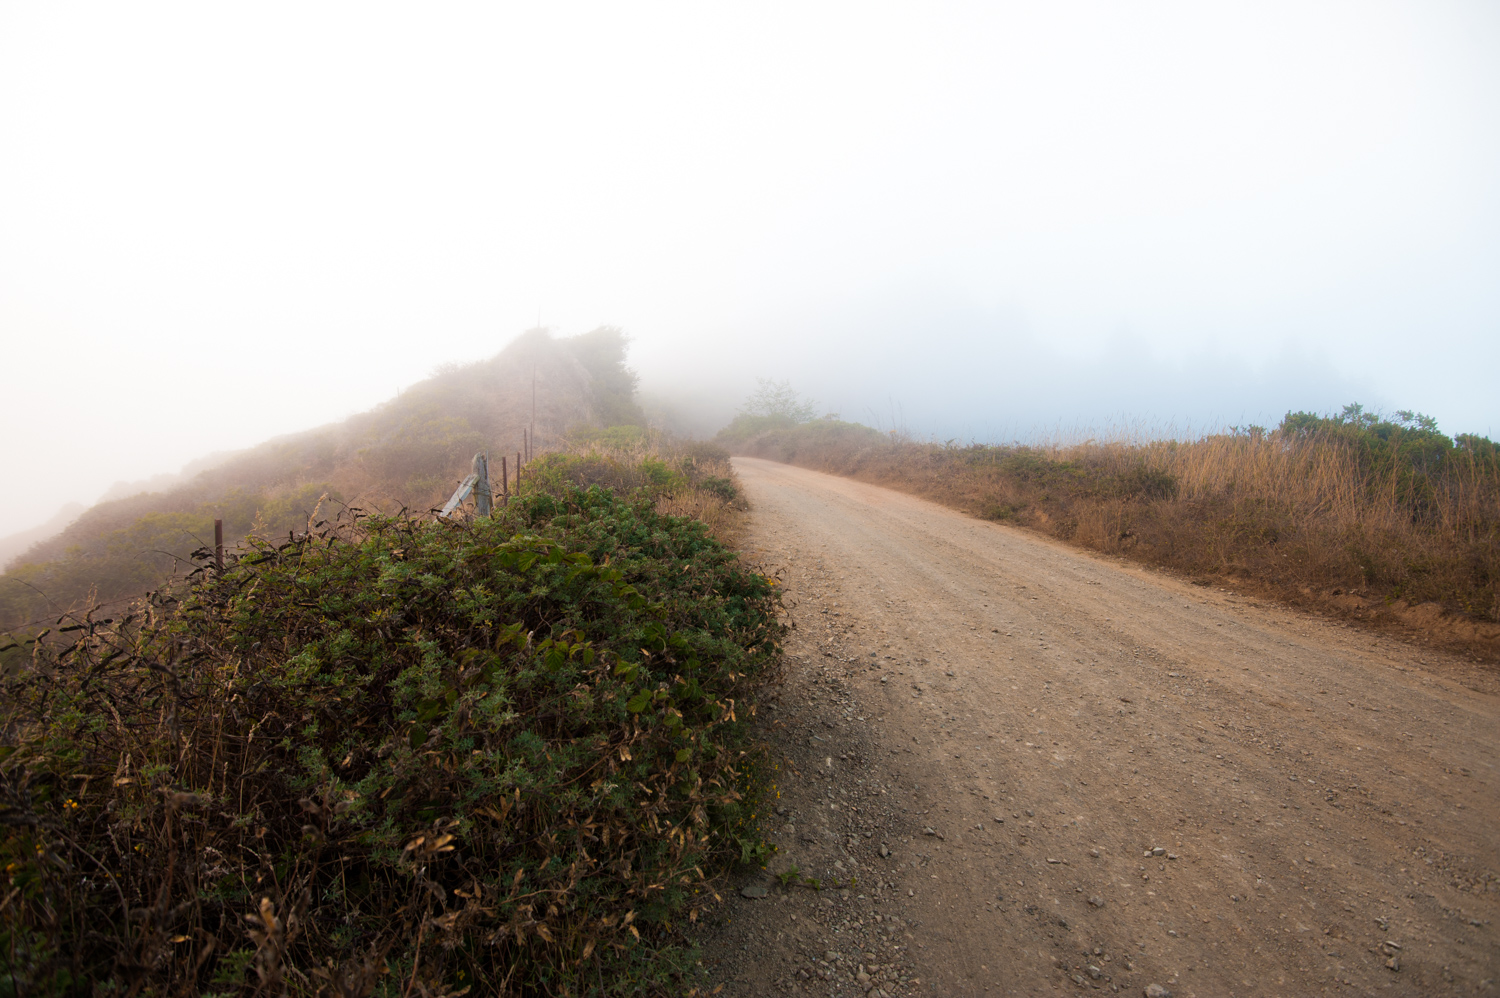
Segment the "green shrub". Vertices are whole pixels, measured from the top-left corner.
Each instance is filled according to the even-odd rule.
[[[702,479],[697,483],[698,487],[730,503],[738,498],[738,490],[733,481],[728,478],[708,476]]]
[[[772,581],[745,568],[697,522],[655,514],[649,501],[564,484],[503,505],[494,518],[465,523],[366,518],[277,546],[262,543],[224,570],[117,623],[85,619],[30,647],[27,667],[5,688],[0,726],[0,846],[11,895],[0,918],[0,949],[10,962],[0,993],[136,994],[231,993],[248,986],[384,995],[415,993],[623,994],[664,986],[686,963],[676,926],[711,899],[715,875],[761,848],[754,809],[759,764],[747,730],[752,692],[779,660],[779,602]]]

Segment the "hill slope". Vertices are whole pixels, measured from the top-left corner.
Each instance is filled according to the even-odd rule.
[[[430,508],[444,499],[477,450],[513,455],[522,449],[523,432],[535,418],[537,444],[544,446],[578,423],[639,423],[634,374],[624,366],[626,339],[619,329],[603,327],[572,338],[554,338],[544,329],[528,330],[488,361],[445,369],[374,409],[335,424],[271,440],[200,473],[178,487],[100,503],[79,516],[67,529],[30,549],[0,578],[0,629],[16,628],[89,601],[107,602],[140,595],[186,564],[191,551],[211,542],[213,519],[223,519],[227,543],[252,535],[269,538],[304,529],[323,503],[342,503],[387,511]]]
[[[4,568],[15,559],[38,544],[59,534],[69,526],[87,508],[78,503],[68,503],[46,522],[31,528],[15,532],[0,539],[0,569]]]

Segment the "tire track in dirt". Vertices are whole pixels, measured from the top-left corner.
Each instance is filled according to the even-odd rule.
[[[878,487],[761,460],[735,459],[753,508],[746,553],[769,568],[784,567],[795,625],[777,735],[796,771],[782,780],[777,856],[764,876],[765,899],[733,898],[706,952],[734,994],[1031,994],[1062,989],[1139,993],[1153,983],[1180,995],[1463,994],[1500,984],[1494,921],[1500,902],[1500,690],[1493,674],[1422,649],[1082,552]],[[851,891],[788,891],[770,876],[794,864],[807,875],[860,874]]]

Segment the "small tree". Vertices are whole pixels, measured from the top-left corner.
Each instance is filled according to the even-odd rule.
[[[817,410],[815,401],[802,395],[792,388],[788,380],[778,381],[759,377],[757,390],[749,396],[740,410],[741,415],[797,423],[807,422],[815,418]]]

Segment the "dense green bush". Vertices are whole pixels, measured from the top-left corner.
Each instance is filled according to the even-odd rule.
[[[0,994],[230,994],[257,987],[340,994],[620,994],[673,986],[685,963],[675,926],[696,916],[725,866],[761,855],[753,808],[760,770],[748,736],[749,696],[778,660],[778,598],[772,581],[745,568],[696,521],[658,515],[649,501],[557,483],[470,523],[367,518],[254,552],[120,622],[81,620],[32,645],[3,692],[0,799],[7,900],[0,919]]]

